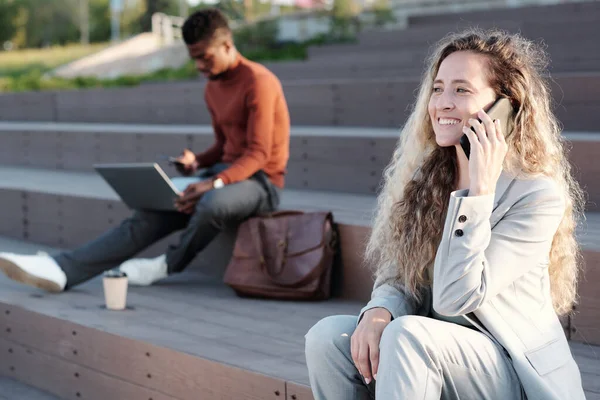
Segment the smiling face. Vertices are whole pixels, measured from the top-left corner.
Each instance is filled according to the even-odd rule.
[[[458,145],[463,134],[462,130],[463,126],[471,126],[467,123],[470,118],[477,118],[476,114],[479,110],[488,108],[496,98],[496,93],[490,85],[488,77],[489,69],[487,57],[483,55],[465,51],[459,51],[451,54],[444,59],[435,78],[428,108],[437,144],[442,147]]]

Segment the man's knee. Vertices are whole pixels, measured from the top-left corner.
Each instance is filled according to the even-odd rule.
[[[250,200],[253,196],[249,196],[250,199],[234,199],[230,198],[231,193],[221,189],[210,191],[203,195],[196,205],[196,212],[201,213],[211,218],[220,224],[226,224],[241,221],[250,216],[256,213],[260,206],[257,201]]]
[[[305,350],[307,359],[316,359],[324,357],[328,357],[344,351],[350,352],[350,339],[355,330],[357,318],[354,316],[338,315],[336,316],[330,316],[323,319],[316,323],[308,332],[305,336]]]
[[[130,217],[124,220],[127,221],[132,220],[147,221],[151,223],[160,221],[163,217],[160,213],[152,211],[146,210],[136,210],[131,217]]]
[[[202,197],[197,203],[195,213],[204,216],[205,218],[209,218],[219,224],[227,223],[231,218],[231,212],[223,201],[219,201],[218,196],[215,196],[211,191]]]

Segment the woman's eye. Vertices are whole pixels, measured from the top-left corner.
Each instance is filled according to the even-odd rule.
[[[460,93],[467,93],[468,91],[467,89],[461,88],[457,88],[457,92]]]
[[[434,93],[438,93],[442,92],[442,89],[439,87],[434,87],[433,90]]]

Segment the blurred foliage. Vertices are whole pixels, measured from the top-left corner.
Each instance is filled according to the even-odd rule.
[[[36,48],[53,46],[79,42],[81,38],[81,28],[83,23],[81,11],[82,2],[88,6],[88,18],[91,42],[105,42],[110,39],[111,31],[111,23],[110,0],[0,0],[0,45],[7,41],[11,42],[15,48]],[[151,17],[154,12],[163,12],[170,15],[179,15],[179,0],[123,0],[124,8],[121,14],[121,35],[125,38],[151,29]]]
[[[334,0],[331,12],[331,35],[338,40],[349,40],[356,36],[360,31],[361,27],[360,24],[359,15],[362,10],[358,0]]]
[[[37,71],[44,73],[57,67],[90,54],[96,53],[106,47],[106,43],[87,46],[78,45],[60,46],[42,49],[30,49],[7,52],[0,52],[0,76],[8,76],[15,77],[26,74],[32,71]]]
[[[390,0],[375,0],[371,11],[374,15],[374,26],[381,27],[387,24],[396,22],[396,18],[391,7]]]
[[[126,76],[115,79],[80,78],[66,79],[48,76],[48,72],[59,66],[96,52],[107,46],[111,35],[111,19],[110,0],[0,0],[0,91],[52,90],[139,85],[148,82],[193,79],[197,76],[193,63],[189,62],[183,68],[163,70],[140,76]],[[359,0],[334,0],[329,14],[331,31],[306,42],[278,42],[278,23],[274,20],[262,20],[235,30],[235,42],[240,51],[250,59],[261,62],[306,59],[308,46],[353,41],[361,28],[359,15],[362,11]],[[123,39],[151,29],[151,15],[156,12],[163,12],[170,15],[179,15],[179,0],[123,0],[125,6],[121,15],[121,33]],[[269,15],[272,4],[258,0],[222,0],[214,5],[200,4],[189,9],[189,13],[208,7],[218,7],[233,21],[240,22],[247,20],[249,15],[254,17]],[[369,12],[373,13],[375,24],[382,25],[391,21],[393,17],[388,0],[376,0]],[[88,46],[74,45],[82,40],[82,4],[88,5],[89,39],[92,44]],[[291,6],[280,6],[279,13],[284,14],[297,10]],[[15,50],[2,51],[3,45],[10,43]]]
[[[149,74],[134,76],[124,76],[114,79],[102,79],[82,77],[73,79],[68,79],[44,76],[51,66],[56,66],[48,60],[59,60],[59,55],[44,57],[40,55],[35,57],[29,56],[33,60],[37,60],[26,66],[19,66],[15,64],[12,68],[0,69],[0,92],[82,89],[106,87],[136,86],[145,83],[187,80],[196,79],[198,75],[193,62],[189,62],[181,68],[175,69],[164,69]],[[308,46],[325,42],[325,35],[305,43],[283,43],[266,46],[253,45],[253,49],[243,53],[246,57],[257,62],[295,60],[306,59]],[[23,52],[29,52],[33,54],[35,50],[26,50],[9,53],[15,56]],[[60,54],[64,53],[66,49],[53,49]],[[2,55],[0,55],[0,65],[3,65]],[[51,49],[39,51],[51,52]],[[71,50],[76,49],[75,45]]]
[[[90,42],[105,42],[111,39],[111,21],[110,0],[0,0],[0,52],[5,42],[11,42],[13,48],[41,48],[80,42],[84,23],[89,23]],[[151,30],[151,18],[154,13],[161,12],[170,15],[180,15],[179,0],[122,0],[124,5],[120,18],[120,30],[123,39]],[[232,21],[242,21],[247,11],[256,17],[267,15],[271,12],[271,3],[257,0],[248,0],[251,5],[250,10],[245,10],[243,2],[236,0],[222,0],[215,4],[200,4],[189,9],[190,13],[202,8],[211,7],[220,8]],[[88,19],[84,22],[81,11],[81,4],[88,4]],[[296,10],[294,6],[283,6],[279,8],[282,14]]]
[[[11,40],[15,33],[15,18],[16,16],[14,4],[12,0],[0,0],[0,49],[4,42]]]
[[[243,53],[250,51],[255,51],[259,49],[271,48],[276,45],[278,32],[278,23],[275,21],[262,21],[255,24],[246,25],[236,30],[234,34],[234,40],[238,49]]]

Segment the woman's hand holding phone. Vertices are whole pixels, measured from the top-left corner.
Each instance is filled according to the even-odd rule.
[[[499,121],[505,138],[511,135],[514,127],[514,121],[515,113],[510,100],[506,97],[500,96],[489,108],[485,113],[493,120],[499,119]],[[468,160],[470,157],[470,143],[467,135],[463,135],[460,140],[460,144]],[[482,123],[483,122],[480,118],[478,122]],[[472,127],[470,128],[475,132]]]
[[[473,118],[468,121],[469,126],[463,126],[463,132],[469,140],[470,146],[469,168],[470,186],[469,195],[474,196],[485,195],[494,193],[497,182],[502,171],[503,164],[508,148],[500,121],[497,119],[493,121],[484,110],[480,110],[477,115],[480,121]]]

